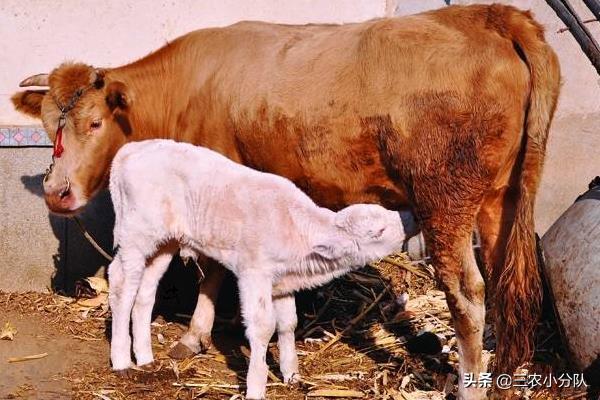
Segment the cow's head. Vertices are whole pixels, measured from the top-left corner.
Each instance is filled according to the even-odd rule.
[[[42,86],[42,90],[28,90],[16,93],[11,99],[17,110],[31,116],[41,119],[44,127],[55,144],[53,165],[43,182],[45,200],[50,210],[58,214],[69,215],[76,213],[101,189],[106,185],[111,162],[118,149],[127,141],[127,136],[132,132],[128,117],[131,100],[123,83],[109,79],[109,73],[83,64],[62,64],[50,74],[41,74],[28,78],[21,82],[21,86]],[[66,117],[60,140],[56,141],[61,113]]]

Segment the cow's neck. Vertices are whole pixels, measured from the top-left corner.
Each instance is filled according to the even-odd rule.
[[[197,88],[192,87],[194,60],[185,59],[178,53],[176,44],[172,44],[138,61],[111,71],[111,79],[122,81],[126,86],[132,101],[129,118],[132,126],[132,132],[130,140],[142,140],[152,138],[168,138],[197,144],[201,142],[198,127],[202,127],[204,114],[198,108],[190,109],[195,103],[199,104]]]

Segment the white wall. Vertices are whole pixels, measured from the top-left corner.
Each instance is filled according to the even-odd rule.
[[[47,72],[67,60],[81,61],[96,66],[117,66],[139,58],[186,32],[205,27],[229,25],[241,20],[260,20],[284,23],[298,23],[320,22],[339,23],[360,21],[385,15],[386,0],[168,0],[110,0],[96,1],[74,0],[0,0],[0,53],[3,57],[3,64],[0,68],[0,125],[12,125],[31,124],[37,122],[15,112],[9,100],[23,78],[36,73]]]

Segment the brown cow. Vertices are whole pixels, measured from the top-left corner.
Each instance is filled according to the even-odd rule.
[[[556,56],[544,39],[542,27],[525,12],[503,5],[454,6],[409,17],[375,20],[357,24],[291,26],[246,21],[229,27],[194,31],[130,65],[101,71],[82,64],[64,64],[47,76],[37,76],[27,83],[49,83],[49,90],[19,92],[12,98],[17,110],[41,118],[47,131],[54,136],[62,107],[73,105],[67,116],[56,165],[43,184],[49,209],[62,215],[77,212],[108,180],[110,162],[118,148],[128,141],[166,137],[206,146],[244,164],[287,177],[306,191],[318,204],[336,209],[351,203],[372,202],[396,209],[409,205],[418,217],[431,250],[440,284],[445,291],[458,338],[461,373],[482,371],[481,353],[484,318],[484,285],[469,242],[476,224],[481,232],[488,287],[496,310],[497,370],[509,372],[531,357],[533,332],[538,318],[541,294],[534,244],[533,206],[544,157],[547,135],[559,92],[559,67]],[[458,385],[461,398],[479,398],[483,393]]]

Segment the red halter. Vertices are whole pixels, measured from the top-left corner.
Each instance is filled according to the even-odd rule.
[[[63,129],[66,124],[66,119],[67,113],[73,109],[76,103],[83,94],[83,93],[95,85],[93,83],[87,86],[77,89],[70,99],[66,106],[61,105],[56,98],[54,100],[61,112],[59,119],[56,133],[56,137],[53,150],[53,158],[60,158],[64,150],[62,143],[62,137]]]
[[[62,143],[62,134],[63,128],[66,123],[66,113],[62,113],[59,118],[58,125],[56,133],[56,138],[54,143],[53,154],[52,156],[56,158],[60,158],[64,150]]]

